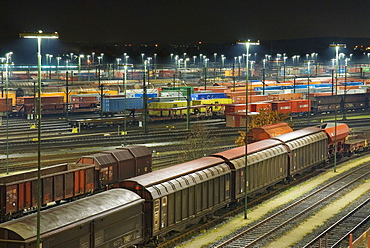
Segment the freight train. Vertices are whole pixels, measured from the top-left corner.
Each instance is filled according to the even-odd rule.
[[[79,158],[76,164],[62,164],[46,167],[41,169],[41,204],[45,206],[50,203],[65,201],[77,198],[114,187],[118,187],[119,182],[125,179],[151,172],[152,170],[152,153],[144,146],[126,146],[109,151],[105,151],[89,155],[83,156]],[[22,216],[26,212],[32,210],[37,206],[37,170],[33,169],[25,172],[7,175],[0,177],[0,221],[8,220],[14,217]]]
[[[337,95],[330,92],[323,93],[310,93],[303,100],[303,94],[299,93],[260,95],[250,95],[248,100],[249,104],[248,107],[250,112],[259,112],[265,109],[287,113],[294,115],[323,114],[336,111],[345,112],[369,110],[370,106],[369,101],[370,97],[370,93],[343,94]],[[100,94],[80,94],[76,95],[71,95],[68,105],[68,114],[91,113],[98,113],[104,116],[109,116],[120,115],[129,112],[132,117],[131,121],[140,121],[141,115],[136,113],[142,113],[144,106],[143,97],[128,97],[126,98],[121,95],[105,95],[101,104]],[[192,100],[190,103],[190,114],[193,116],[224,116],[227,105],[239,105],[240,111],[245,112],[245,90],[244,92],[212,93],[199,93],[191,94]],[[171,97],[154,97],[148,99],[148,104],[147,108],[149,120],[181,119],[186,117],[188,104],[185,96]],[[29,116],[35,114],[37,103],[34,97],[15,97],[8,98],[8,105],[5,98],[0,98],[0,116],[10,115],[21,116]],[[64,96],[43,96],[41,100],[41,105],[43,115],[52,114],[66,114],[66,104]]]
[[[317,127],[311,127],[292,132],[239,147],[142,175],[123,180],[119,184],[119,188],[109,190],[99,194],[59,206],[42,212],[41,227],[41,239],[44,248],[61,247],[129,247],[142,244],[163,237],[172,231],[181,231],[187,226],[214,214],[217,210],[239,202],[245,197],[245,185],[247,185],[248,197],[275,186],[279,182],[288,181],[297,175],[322,165],[333,156],[332,149],[336,144],[338,153],[344,153],[346,136],[350,133],[347,124],[336,124],[337,131],[333,133],[334,123],[327,123]],[[31,215],[0,224],[0,242],[4,248],[36,247],[36,214]],[[246,176],[246,160],[247,159],[248,172]]]

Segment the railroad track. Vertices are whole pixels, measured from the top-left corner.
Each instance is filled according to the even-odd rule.
[[[210,247],[263,247],[267,244],[283,234],[289,230],[293,229],[299,223],[319,210],[324,206],[328,204],[335,199],[338,198],[357,185],[361,179],[369,175],[370,173],[370,162],[354,169],[349,172],[339,176],[330,182],[306,195],[294,202],[283,207],[279,210],[252,224],[245,227],[217,242]]]
[[[102,133],[97,134],[90,134],[83,136],[69,136],[57,139],[55,138],[42,138],[41,145],[41,149],[47,149],[46,151],[52,149],[59,150],[86,147],[88,143],[90,147],[119,146],[123,143],[124,139],[123,135],[106,135]],[[166,142],[182,141],[188,136],[189,132],[187,131],[169,131],[165,132],[142,135],[143,134],[131,135],[127,135],[126,140],[128,145],[137,144],[142,144]],[[37,141],[16,141],[7,143],[10,153],[18,153],[35,152],[37,149]],[[221,129],[215,129],[211,131],[211,135],[216,135],[221,138],[230,136],[235,138],[239,135],[236,129],[231,129],[223,128]],[[0,143],[1,147],[0,152],[5,153],[6,151],[6,145],[4,141]]]
[[[346,214],[341,218],[329,227],[322,231],[313,239],[301,248],[312,248],[321,247],[324,243],[326,247],[347,247],[349,246],[348,242],[350,234],[357,234],[356,236],[361,235],[369,225],[370,221],[369,208],[370,210],[370,198],[367,198],[357,206]]]
[[[124,137],[115,133],[108,133],[108,136],[104,136],[108,132],[98,133],[84,133],[77,135],[60,135],[55,134],[47,137],[42,136],[41,144],[42,154],[41,166],[48,166],[66,162],[71,163],[76,162],[79,157],[97,152],[114,147],[121,146],[123,143]],[[159,131],[144,135],[138,130],[133,130],[131,135],[125,136],[126,145],[144,144],[152,148],[161,155],[154,158],[153,164],[154,168],[162,168],[179,163],[178,159],[179,155],[182,151],[179,147],[183,143],[189,132],[185,130],[161,130],[164,125],[159,125],[158,129]],[[21,138],[19,139],[12,137],[13,139],[7,143],[0,140],[0,151],[3,154],[0,159],[0,173],[10,172],[29,169],[37,167],[37,141],[25,141]],[[235,128],[220,128],[220,122],[206,122],[205,125],[209,126],[212,134],[220,138],[219,147],[215,147],[214,152],[222,151],[223,147],[227,147],[231,148],[235,146],[234,142],[239,134]],[[6,145],[8,146],[8,158],[6,155]]]

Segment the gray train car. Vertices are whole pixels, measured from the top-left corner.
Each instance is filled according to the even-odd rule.
[[[303,129],[277,136],[271,139],[279,140],[284,143],[289,151],[291,157],[288,170],[290,177],[300,173],[308,168],[318,166],[326,161],[328,154],[328,137],[322,129],[314,127],[309,127]]]
[[[231,202],[231,192],[230,188],[231,172],[230,167],[225,163],[223,159],[215,157],[204,157],[202,158],[187,162],[160,170],[144,175],[128,179],[120,183],[120,186],[133,191],[140,195],[145,201],[145,218],[147,230],[146,236],[148,240],[154,237],[160,237],[172,230],[180,230],[188,224],[195,222],[205,215],[210,214]]]
[[[41,218],[40,235],[43,248],[70,248],[74,247],[95,248],[100,248],[131,247],[142,242],[143,238],[143,214],[144,200],[134,193],[124,189],[112,189],[92,196],[46,210],[41,212]],[[1,224],[0,225],[0,247],[5,248],[33,248],[37,246],[37,237],[36,214],[32,214],[27,216]]]
[[[249,194],[264,190],[287,178],[289,157],[288,151],[281,141],[268,139],[270,140],[264,140],[252,143],[247,145],[248,159],[248,171],[247,175],[248,185],[248,192]],[[223,158],[230,167],[233,172],[232,175],[232,195],[233,201],[244,197],[245,193],[245,146],[239,147],[211,155],[212,156]]]

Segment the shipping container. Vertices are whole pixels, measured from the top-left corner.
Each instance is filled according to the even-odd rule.
[[[240,112],[245,112],[246,110],[246,105],[244,104],[225,104],[225,114],[235,113]]]
[[[8,112],[8,114],[12,112],[12,100],[11,98],[5,99],[7,98],[0,98],[0,112],[5,114],[5,112]],[[2,115],[1,113],[0,115]]]
[[[172,111],[171,113],[170,109],[182,107],[187,107],[187,101],[172,101],[170,102],[154,102],[148,103],[149,115],[154,116],[168,116],[175,113]]]
[[[143,107],[143,99],[138,97],[134,98],[123,98],[119,97],[121,98],[103,98],[103,102],[102,106],[103,112],[114,113],[122,112],[125,111],[126,106],[126,110],[135,109],[142,109]]]
[[[254,102],[249,104],[250,106],[250,111],[254,112],[258,112],[265,111],[273,109],[272,108],[271,102],[266,101],[264,102]]]
[[[303,99],[303,94],[301,93],[291,93],[289,94],[270,94],[269,96],[269,100],[277,101],[297,99]]]
[[[218,99],[222,98],[226,98],[226,93],[197,93],[195,94],[191,94],[191,100],[196,100],[213,99],[218,98]]]
[[[207,106],[211,108],[212,109],[208,109],[209,111],[214,112],[221,111],[224,109],[222,105],[228,104],[232,104],[233,102],[233,100],[229,98],[220,98],[218,99],[197,100],[193,100],[192,102],[192,106],[211,105],[213,106]],[[205,108],[199,108],[198,110],[201,112],[205,112],[208,110]]]
[[[290,113],[292,110],[291,101],[274,101],[272,102],[271,103],[271,110],[274,111],[278,111],[282,113]]]
[[[98,94],[79,94],[77,95],[70,95],[70,104],[71,108],[77,109],[80,108],[92,108],[96,107],[100,100],[100,95]]]
[[[291,100],[292,112],[293,113],[305,113],[309,112],[311,108],[310,101],[310,100],[305,99],[302,99],[298,100]]]

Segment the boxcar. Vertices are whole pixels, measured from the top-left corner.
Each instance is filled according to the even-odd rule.
[[[88,165],[66,164],[62,164],[44,168],[41,169],[41,203],[45,205],[52,202],[75,197],[93,192],[95,189],[94,170],[94,166]],[[37,169],[6,176],[0,178],[0,214],[3,220],[9,219],[11,215],[19,215],[26,209],[31,209],[37,206]]]
[[[114,150],[101,152],[90,155],[84,156],[78,159],[77,164],[88,164],[95,165],[96,173],[96,183],[98,188],[104,188],[105,186],[112,185],[130,177],[141,175],[152,171],[152,155],[148,148],[144,146],[129,146],[125,147],[121,147]]]
[[[50,248],[54,247],[63,248],[81,247],[90,248],[99,248],[130,247],[143,241],[143,212],[144,200],[134,193],[124,189],[113,189],[111,190],[43,211],[41,215],[40,235],[43,248]],[[37,214],[32,214],[27,216],[1,224],[0,225],[0,247],[5,248],[21,248],[25,247],[36,248],[37,230],[36,222]]]
[[[324,163],[327,157],[328,151],[328,138],[326,134],[322,129],[314,127],[310,127],[288,133],[272,138],[280,141],[284,143],[288,150],[290,155],[289,168],[289,176],[293,176],[308,168]]]
[[[287,149],[280,141],[270,139],[259,141],[254,143],[248,144],[247,148],[248,156],[248,171],[247,175],[248,185],[248,193],[256,193],[259,191],[264,190],[282,180],[286,179],[287,175],[289,157]],[[225,159],[226,163],[231,167],[232,173],[232,178],[231,183],[232,189],[232,200],[234,201],[245,196],[245,191],[244,187],[245,183],[245,146],[241,146],[233,149],[211,155]]]
[[[118,150],[122,149],[123,150],[127,150],[134,156],[135,162],[135,172],[134,176],[136,176],[144,174],[152,171],[152,154],[150,150],[145,146],[133,145],[129,146],[126,146],[117,148]]]
[[[205,157],[153,172],[148,174],[125,180],[120,185],[137,193],[145,200],[145,218],[147,230],[146,239],[148,240],[152,237],[162,236],[173,230],[180,230],[188,224],[193,222],[205,215],[210,214],[218,209],[223,207],[231,201],[230,180],[231,172],[229,166],[225,163],[223,159],[214,157]]]

